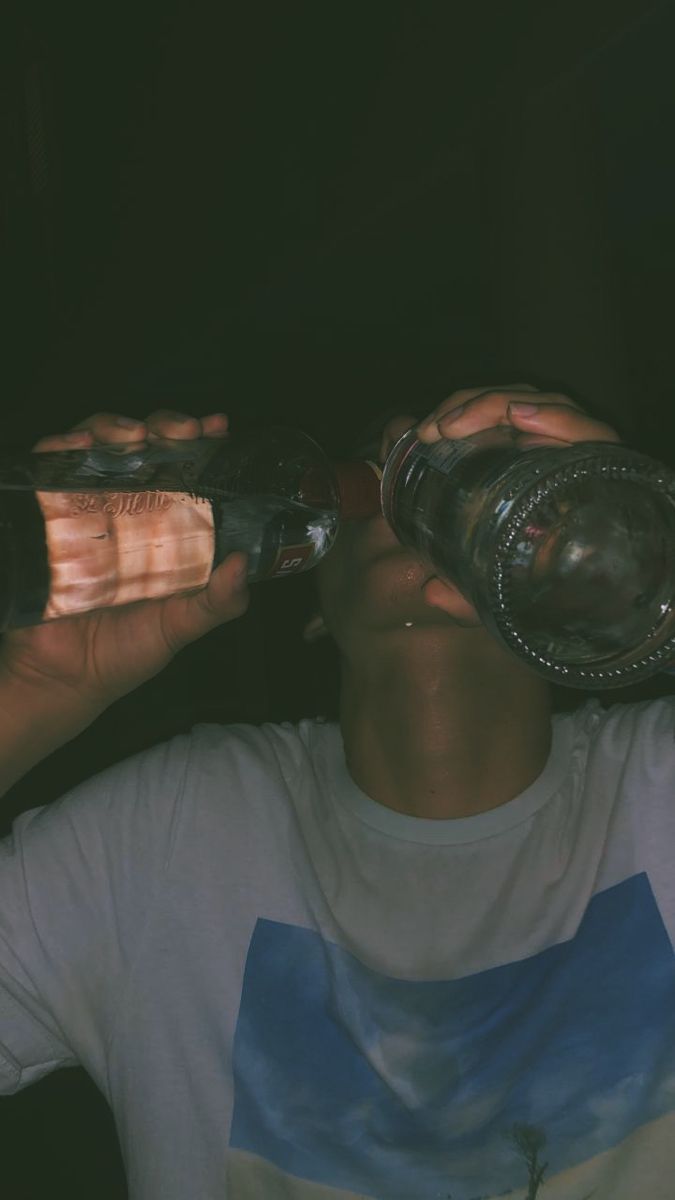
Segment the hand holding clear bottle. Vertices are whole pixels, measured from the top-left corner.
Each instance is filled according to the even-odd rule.
[[[675,650],[675,475],[662,465],[621,445],[615,431],[581,411],[569,398],[520,386],[458,391],[418,425],[404,416],[387,425],[379,457],[385,461],[380,493],[378,465],[361,461],[330,464],[311,437],[277,427],[210,444],[218,418],[179,425],[172,414],[153,414],[150,430],[127,431],[127,457],[111,449],[114,421],[105,414],[88,421],[91,451],[25,456],[8,454],[2,464],[4,607],[0,627],[13,630],[6,643],[13,670],[34,663],[38,644],[42,677],[48,659],[60,678],[69,666],[58,635],[64,621],[86,620],[70,676],[74,687],[84,677],[97,689],[122,694],[161,668],[178,648],[244,608],[225,564],[239,548],[248,552],[248,581],[276,578],[312,567],[331,548],[341,521],[382,511],[396,535],[438,573],[424,587],[425,598],[463,624],[484,622],[494,635],[536,671],[576,687],[616,686],[663,670]],[[124,641],[135,613],[141,613],[140,660]],[[93,661],[81,653],[99,626],[106,631]],[[72,449],[72,442],[39,442],[42,451]],[[47,634],[20,632],[17,627],[39,625]]]
[[[518,385],[511,388],[469,389],[453,394],[413,430],[391,429],[382,453],[386,458],[382,487],[383,511],[400,540],[435,565],[438,575],[425,586],[425,599],[463,622],[482,623],[522,660],[553,680],[576,687],[603,688],[629,684],[666,668],[675,651],[675,474],[662,464],[624,446],[613,429],[583,412],[570,398]]]
[[[603,441],[619,443],[619,435],[608,425],[589,416],[566,395],[541,392],[528,383],[502,386],[459,389],[445,399],[421,421],[411,416],[401,415],[390,420],[383,431],[379,454],[380,462],[385,461],[396,443],[406,432],[414,428],[418,438],[426,445],[468,438],[495,427],[508,428],[518,448],[565,446],[584,441]],[[425,587],[425,597],[430,604],[455,615],[459,605],[463,619],[480,625],[480,617],[470,601],[459,594],[457,587],[435,576]]]
[[[228,555],[211,575],[206,586],[192,593],[144,600],[118,607],[102,608],[40,624],[7,630],[0,646],[0,674],[30,687],[48,688],[83,705],[89,702],[96,707],[106,706],[160,672],[181,648],[223,623],[242,615],[248,604],[246,555],[236,551]],[[141,423],[109,413],[96,413],[67,434],[44,437],[33,448],[34,452],[69,451],[114,446],[119,453],[131,453],[152,444],[170,446],[189,439],[226,437],[228,425],[224,414],[211,414],[200,419],[159,409]]]

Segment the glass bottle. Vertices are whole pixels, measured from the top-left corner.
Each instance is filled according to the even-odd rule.
[[[569,686],[600,689],[628,685],[666,668],[675,658],[675,474],[649,457],[614,443],[588,442],[566,447],[521,447],[509,429],[496,427],[463,439],[422,444],[411,430],[398,441],[387,458],[382,483],[382,511],[402,543],[414,549],[470,599],[487,628],[513,652],[543,676]]]
[[[246,550],[249,556],[248,579],[252,581],[282,577],[312,568],[333,544],[341,517],[355,517],[379,511],[379,479],[364,462],[331,465],[317,444],[303,433],[277,427],[224,438],[150,444],[131,454],[112,447],[45,453],[0,453],[0,631],[150,598],[189,592],[205,586],[213,570],[233,550]]]

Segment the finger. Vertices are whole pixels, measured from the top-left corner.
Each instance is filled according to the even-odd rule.
[[[472,388],[470,389],[460,389],[454,392],[432,411],[428,416],[418,423],[417,430],[418,437],[423,441],[430,441],[439,440],[441,435],[438,429],[438,422],[447,414],[464,409],[468,402],[486,393],[486,388]]]
[[[519,431],[514,442],[519,450],[527,449],[539,446],[545,448],[560,448],[569,447],[571,443],[567,440],[534,433],[527,433]]]
[[[522,403],[529,402],[527,393],[502,390],[487,392],[471,400],[464,406],[443,415],[437,423],[437,436],[449,438],[464,438],[493,427],[501,425],[507,426],[511,424],[508,414],[510,405],[520,400]],[[563,405],[580,412],[568,397],[555,393],[546,393],[538,392],[536,396],[536,403],[542,410],[549,405]]]
[[[502,396],[501,408],[505,409],[508,400],[504,400],[505,395],[512,399],[514,393],[536,393],[538,389],[527,383],[520,383],[511,385],[463,389],[458,390],[445,400],[426,418],[418,424],[417,431],[420,440],[426,442],[438,441],[444,435],[440,429],[440,422],[448,423],[456,419],[465,411],[471,411],[476,403],[489,402],[492,397]]]
[[[177,651],[222,624],[243,615],[249,605],[249,592],[247,580],[248,556],[241,552],[234,552],[227,557],[211,575],[208,585],[193,595],[171,598],[164,607],[164,634],[170,646]]]
[[[140,449],[146,441],[157,441],[160,436],[169,436],[173,441],[183,437],[221,437],[227,434],[229,427],[228,416],[221,412],[209,414],[200,419],[175,413],[167,414],[167,410],[159,410],[147,420],[153,420],[154,427],[167,429],[167,434],[161,435],[148,431],[146,422],[115,413],[102,413],[94,414],[68,432],[46,436],[39,439],[32,448],[32,452],[49,452],[85,448],[93,444],[114,444],[130,451]]]
[[[217,412],[205,416],[201,418],[202,435],[206,437],[221,437],[226,435],[229,431],[229,419],[226,413]]]
[[[601,441],[620,442],[620,437],[610,426],[589,416],[566,401],[564,404],[511,404],[508,409],[508,416],[511,423],[515,428],[533,434],[561,440],[567,444],[582,441]]]
[[[149,441],[160,439],[180,440],[197,438],[201,436],[201,423],[198,418],[178,411],[166,409],[157,409],[146,418],[146,423]]]
[[[120,413],[100,412],[92,415],[73,427],[73,431],[87,431],[91,433],[94,442],[102,444],[123,445],[130,442],[139,442],[144,440],[146,433],[145,423],[141,420]]]
[[[92,445],[93,441],[93,436],[89,430],[72,430],[67,433],[43,436],[31,448],[33,453],[38,453],[82,449]]]
[[[141,421],[115,413],[102,412],[94,414],[76,425],[66,433],[53,435],[40,439],[33,449],[39,452],[84,448],[93,444],[117,445],[129,450],[143,444],[145,436],[145,424]]]
[[[229,417],[221,412],[212,413],[201,418],[197,418],[171,410],[158,410],[147,418],[148,432],[148,441],[192,439],[202,437],[225,437],[229,430]]]
[[[533,385],[521,382],[519,383],[510,383],[502,385],[496,384],[489,387],[484,386],[459,389],[437,407],[440,412],[453,408],[484,395],[494,392],[521,392],[534,393],[540,390]]]

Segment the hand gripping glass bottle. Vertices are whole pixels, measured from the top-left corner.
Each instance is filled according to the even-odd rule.
[[[666,668],[675,658],[675,475],[654,460],[614,443],[580,443],[570,447],[521,447],[509,429],[495,428],[462,440],[421,444],[412,429],[399,440],[387,458],[381,484],[377,465],[358,462],[330,463],[312,438],[292,430],[271,429],[221,438],[150,446],[130,455],[111,448],[0,456],[0,630],[149,598],[193,591],[205,585],[213,569],[233,550],[248,551],[250,581],[276,578],[312,568],[332,546],[341,519],[373,516],[382,510],[401,542],[426,560],[434,572],[456,584],[473,603],[490,632],[543,676],[573,687],[601,689],[629,684]]]
[[[601,689],[628,685],[666,668],[675,660],[675,473],[652,459],[615,443],[587,442],[565,447],[519,446],[510,429],[498,427],[461,439],[422,445],[411,430],[398,441],[387,458],[382,483],[382,510],[402,543],[414,549],[473,603],[485,625],[502,643],[542,675],[571,687]]]
[[[126,453],[108,446],[76,451],[0,454],[0,631],[132,602],[193,591],[205,586],[213,570],[234,549],[248,552],[250,582],[281,577],[312,568],[333,544],[341,517],[357,517],[379,511],[379,479],[364,462],[331,465],[317,444],[305,434],[279,427],[224,438],[149,444],[138,452]]]

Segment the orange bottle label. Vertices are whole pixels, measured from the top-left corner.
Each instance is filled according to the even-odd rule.
[[[43,619],[47,620],[83,612],[201,588],[207,584],[213,565],[215,534],[211,504],[182,492],[110,492],[83,493],[39,491],[35,493],[44,517],[50,573],[50,592]]]

